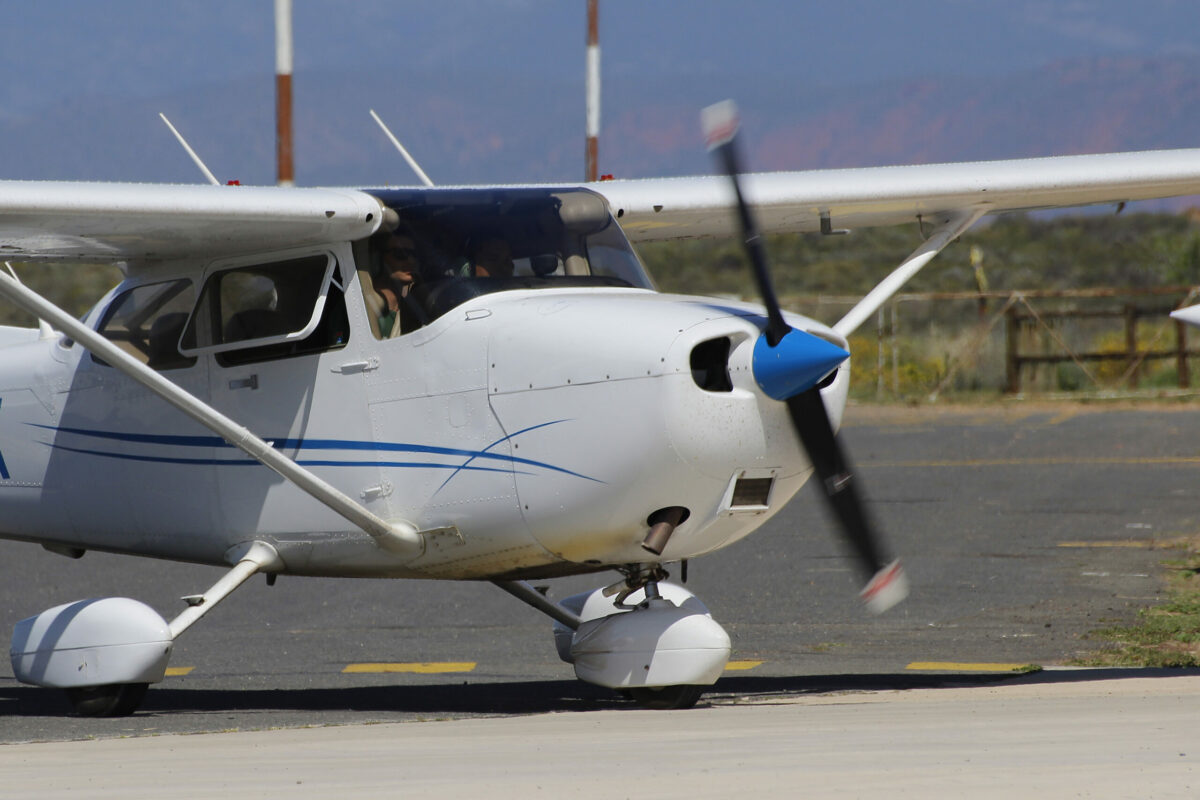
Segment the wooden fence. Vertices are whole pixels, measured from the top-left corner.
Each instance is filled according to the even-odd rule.
[[[905,313],[905,306],[958,305],[954,352],[945,354],[945,368],[928,390],[929,399],[935,399],[966,371],[978,366],[981,351],[1003,321],[1004,374],[1001,389],[1009,393],[1052,389],[1047,380],[1064,364],[1074,364],[1086,385],[1077,388],[1082,392],[1138,389],[1144,373],[1154,361],[1173,360],[1175,368],[1175,381],[1179,388],[1190,388],[1190,358],[1200,357],[1200,350],[1189,347],[1188,326],[1169,319],[1169,311],[1200,302],[1200,285],[1144,288],[917,293],[896,294],[877,314],[876,395],[899,394],[900,355],[897,340],[903,329],[911,335],[924,321],[913,312]],[[859,298],[835,296],[800,296],[789,298],[789,305],[809,311],[822,320],[836,319],[836,307],[849,308]],[[1118,346],[1096,347],[1094,337],[1072,343],[1063,328],[1086,323],[1115,335],[1119,331]],[[1139,335],[1145,323],[1158,323],[1150,336]]]

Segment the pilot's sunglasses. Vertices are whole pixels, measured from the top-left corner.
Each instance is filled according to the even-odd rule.
[[[389,250],[390,255],[397,258],[416,258],[416,253],[415,249],[407,248],[394,248]]]

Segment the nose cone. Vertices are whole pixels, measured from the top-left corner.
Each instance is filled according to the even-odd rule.
[[[777,400],[783,401],[813,387],[823,377],[849,357],[849,352],[819,337],[793,329],[774,348],[768,344],[765,335],[760,335],[755,344],[753,355],[753,373],[756,381],[767,395]]]
[[[1170,316],[1174,319],[1194,327],[1200,328],[1200,305],[1195,305],[1176,310],[1171,312]]]

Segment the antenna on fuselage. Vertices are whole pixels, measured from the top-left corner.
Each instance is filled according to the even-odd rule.
[[[179,132],[172,124],[164,114],[160,112],[160,117],[187,153],[202,172],[210,183],[214,185],[220,185],[220,183]]]
[[[48,322],[38,317],[39,333],[39,339],[44,340],[55,338],[57,334],[55,332]],[[22,284],[10,262],[6,261],[5,264],[9,272],[17,283]]]
[[[373,109],[369,109],[369,113],[391,142],[404,158],[426,187],[433,187],[434,183],[422,169]]]

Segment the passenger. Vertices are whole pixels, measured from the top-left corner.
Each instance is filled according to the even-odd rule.
[[[513,276],[514,266],[510,245],[506,240],[500,237],[495,237],[482,240],[471,249],[471,261],[475,277],[489,277],[505,278]]]
[[[412,301],[407,298],[418,275],[418,260],[414,238],[406,232],[398,230],[392,233],[384,244],[381,260],[381,272],[374,277],[373,284],[376,291],[383,297],[385,304],[378,318],[380,333],[385,338],[390,338],[418,327],[415,317],[411,321],[405,318],[413,317]]]

